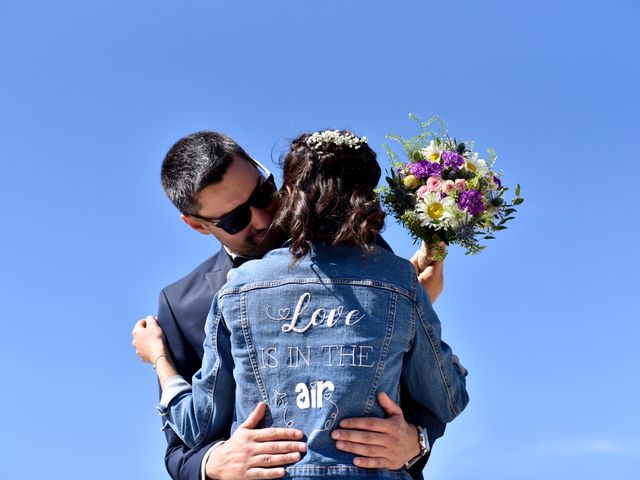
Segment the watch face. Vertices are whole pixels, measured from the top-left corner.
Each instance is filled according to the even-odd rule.
[[[419,426],[417,426],[418,436],[418,440],[420,451],[418,455],[409,461],[405,464],[405,468],[410,468],[419,460],[426,455],[430,451],[430,447],[426,430]]]
[[[419,441],[421,450],[421,454],[426,454],[429,450],[429,445],[427,440],[426,431],[421,427],[419,427]]]

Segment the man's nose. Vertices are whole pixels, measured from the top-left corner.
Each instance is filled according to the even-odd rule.
[[[272,215],[268,212],[264,210],[255,207],[251,207],[251,223],[253,227],[257,230],[261,230],[270,227],[272,220]]]

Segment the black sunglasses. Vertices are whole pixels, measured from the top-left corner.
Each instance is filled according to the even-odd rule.
[[[261,182],[262,177],[258,177],[258,183],[248,200],[234,209],[230,212],[218,219],[212,219],[192,214],[190,216],[207,221],[231,235],[237,234],[248,226],[251,220],[251,214],[250,207],[254,207],[260,209],[265,209],[271,204],[274,195],[277,189],[273,175],[270,174],[267,179]]]

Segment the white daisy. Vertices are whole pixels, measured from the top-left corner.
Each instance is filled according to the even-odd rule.
[[[423,226],[431,226],[437,229],[446,228],[452,225],[457,225],[457,218],[461,212],[457,207],[455,200],[451,197],[440,198],[440,192],[431,192],[424,195],[418,202],[416,206],[416,213]]]
[[[481,159],[478,159],[478,153],[473,153],[468,157],[466,158],[465,167],[469,170],[479,175],[485,174],[488,170],[488,167],[485,160]]]
[[[433,162],[439,162],[442,149],[438,146],[434,140],[432,140],[427,148],[422,149],[422,153],[427,160]]]

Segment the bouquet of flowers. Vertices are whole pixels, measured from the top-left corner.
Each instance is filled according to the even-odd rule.
[[[418,123],[421,132],[417,135],[406,139],[398,135],[387,135],[388,139],[398,141],[409,161],[405,162],[387,145],[383,145],[393,166],[387,179],[388,185],[378,188],[378,195],[386,211],[408,228],[415,241],[422,241],[421,256],[418,260],[422,270],[432,260],[443,260],[446,254],[446,245],[458,244],[466,248],[466,254],[477,254],[487,246],[480,244],[480,240],[494,239],[494,232],[506,229],[505,223],[515,218],[516,206],[525,201],[520,195],[520,185],[515,188],[515,197],[508,203],[503,196],[510,189],[502,185],[501,174],[492,169],[497,156],[492,149],[488,149],[488,160],[481,159],[473,150],[473,142],[461,142],[448,135],[444,121],[438,117],[433,117],[424,122],[411,113],[410,117]]]

